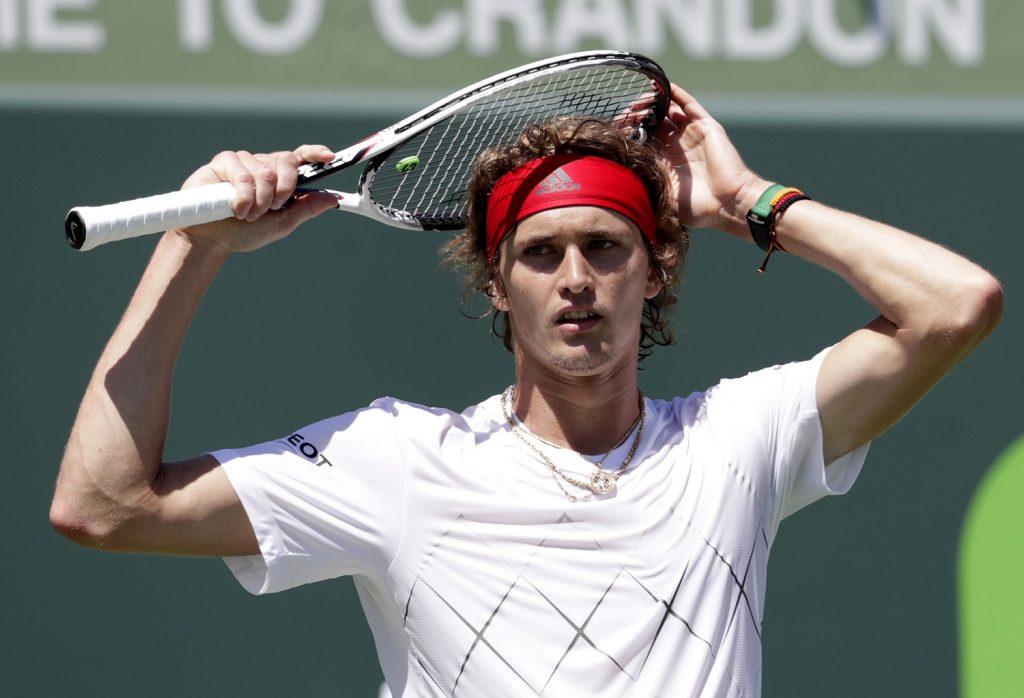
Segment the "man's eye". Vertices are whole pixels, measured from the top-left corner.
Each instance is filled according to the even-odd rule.
[[[533,256],[547,254],[550,250],[550,246],[546,245],[534,245],[528,247],[524,249],[523,254],[529,256]]]
[[[591,249],[603,250],[604,249],[609,249],[615,246],[616,243],[614,241],[607,239],[596,239],[591,241],[589,245]]]

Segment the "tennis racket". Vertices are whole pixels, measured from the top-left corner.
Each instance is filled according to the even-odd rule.
[[[593,51],[565,55],[529,64],[466,87],[407,118],[336,153],[332,162],[303,165],[299,170],[300,187],[357,164],[366,162],[354,194],[328,190],[338,198],[338,209],[357,213],[396,227],[417,230],[455,230],[463,228],[467,185],[477,155],[488,147],[510,142],[528,125],[561,115],[590,116],[612,120],[621,126],[626,136],[643,139],[654,133],[668,109],[670,85],[663,71],[654,61],[636,54],[612,51]],[[72,208],[65,221],[66,238],[72,247],[83,252],[109,242],[232,217],[234,186],[227,182],[102,206]]]

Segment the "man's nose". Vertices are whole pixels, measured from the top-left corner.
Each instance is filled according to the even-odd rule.
[[[572,293],[580,293],[592,289],[593,279],[593,270],[583,251],[574,244],[566,248],[561,267],[563,286]]]

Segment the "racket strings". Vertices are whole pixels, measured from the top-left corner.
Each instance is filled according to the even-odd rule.
[[[476,100],[401,145],[380,161],[369,179],[369,195],[381,213],[395,217],[412,217],[427,229],[449,230],[461,228],[466,207],[466,190],[476,157],[483,149],[513,141],[525,126],[560,116],[590,116],[618,121],[628,135],[648,117],[655,105],[657,96],[650,76],[623,65],[605,65],[530,76]],[[397,162],[417,162],[411,169],[395,167]]]
[[[455,180],[465,183],[480,143],[509,141],[527,123],[562,114],[584,113],[600,116],[615,116],[622,110],[622,99],[609,96],[608,85],[587,91],[588,75],[573,73],[570,82],[538,81],[519,87],[512,94],[499,100],[483,102],[435,127],[418,143],[408,144],[420,153],[421,173],[434,172],[431,177],[398,177],[399,186],[395,187],[389,198],[389,205],[413,210],[421,216],[445,218],[456,208],[461,215],[465,187],[455,186]],[[410,181],[427,184],[406,193]],[[474,145],[473,153],[467,153],[462,144]],[[382,191],[378,182],[374,196],[379,199]],[[632,98],[636,94],[632,85],[626,95]]]

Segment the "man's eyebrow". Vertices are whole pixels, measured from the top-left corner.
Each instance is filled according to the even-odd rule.
[[[537,245],[548,244],[555,240],[556,236],[554,234],[538,232],[533,234],[529,233],[523,236],[517,236],[515,243],[519,246],[533,246]]]
[[[576,233],[567,236],[542,232],[531,233],[517,235],[516,244],[526,246],[549,244],[561,238],[568,239],[580,237],[587,241],[612,237],[621,237],[629,234],[629,231],[621,230],[601,225]]]
[[[588,229],[585,234],[588,239],[591,239],[601,237],[616,237],[629,235],[630,231],[628,230],[623,230],[601,226]]]

